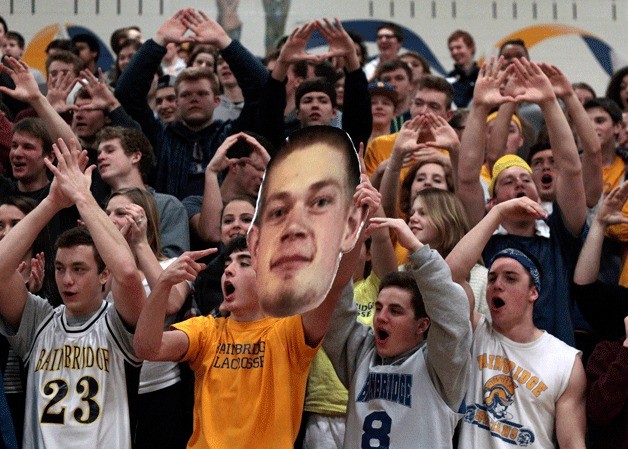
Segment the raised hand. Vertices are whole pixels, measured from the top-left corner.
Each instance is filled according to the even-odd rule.
[[[367,232],[372,232],[376,230],[388,228],[396,233],[398,242],[412,253],[418,250],[424,246],[417,238],[404,220],[399,218],[372,217],[369,221]]]
[[[239,133],[227,137],[219,147],[207,166],[207,171],[213,173],[217,174],[228,168],[230,166],[237,163],[240,159],[232,158],[228,158],[227,155],[228,150],[235,145],[244,133]]]
[[[94,164],[83,171],[82,165],[84,164],[85,153],[78,148],[77,143],[74,139],[70,140],[69,148],[62,139],[58,139],[56,144],[53,144],[53,152],[58,162],[56,167],[50,159],[44,159],[45,164],[54,176],[50,189],[49,197],[63,207],[68,207],[75,203],[86,196],[91,195],[90,191],[91,181],[91,173],[96,168]]]
[[[428,128],[435,139],[419,144],[420,147],[428,147],[436,149],[445,149],[449,151],[457,151],[460,146],[460,142],[456,132],[443,117],[430,113],[426,113],[424,123]]]
[[[74,87],[79,81],[79,77],[74,77],[73,72],[69,71],[66,73],[56,77],[48,77],[47,86],[48,89],[46,97],[48,101],[57,113],[61,114],[70,110],[75,111],[79,108],[73,104],[67,104],[67,98]]]
[[[128,204],[124,206],[126,215],[125,216],[125,221],[120,230],[122,234],[128,242],[130,247],[132,248],[140,244],[148,244],[147,233],[147,223],[148,225],[146,214],[143,208],[136,204]]]
[[[496,64],[492,56],[489,61],[485,62],[481,69],[475,85],[473,97],[473,104],[479,106],[496,107],[508,101],[514,101],[514,98],[503,90],[503,87],[510,74],[511,69],[503,70],[504,65],[504,58],[500,57]]]
[[[165,46],[169,43],[180,43],[193,41],[193,38],[184,36],[188,29],[187,25],[183,23],[183,18],[194,10],[188,9],[183,9],[178,11],[161,25],[155,34],[154,41],[160,45]]]
[[[546,218],[547,215],[539,203],[527,197],[519,197],[521,198],[516,198],[500,203],[493,208],[497,208],[503,220],[520,221],[526,221],[532,219]]]
[[[567,76],[562,73],[558,67],[544,63],[540,63],[539,67],[548,78],[551,84],[553,89],[556,96],[560,98],[564,98],[574,93],[571,83],[567,77]]]
[[[270,156],[264,146],[259,143],[257,139],[245,133],[239,133],[241,134],[240,138],[246,141],[252,149],[251,155],[256,155],[258,159],[249,157],[241,158],[240,160],[250,164],[256,169],[263,172],[270,161]]]
[[[214,20],[208,17],[203,11],[191,9],[187,9],[181,18],[181,23],[193,33],[192,40],[199,43],[212,45],[222,49],[226,48],[230,44],[232,40],[221,26]]]
[[[160,275],[158,282],[171,287],[183,281],[194,281],[196,278],[199,272],[205,268],[205,264],[196,262],[197,260],[217,252],[216,247],[203,250],[183,253],[178,259],[167,267]]]
[[[404,123],[395,141],[388,164],[395,168],[395,169],[400,170],[405,159],[411,155],[415,151],[420,149],[419,142],[420,137],[424,132],[426,119],[422,114]]]
[[[303,26],[295,28],[286,41],[281,50],[278,61],[285,64],[290,64],[304,60],[308,60],[316,62],[320,60],[319,56],[310,54],[305,51],[305,48],[309,39],[315,28],[315,22],[306,22]]]
[[[351,38],[343,27],[339,19],[335,18],[333,23],[324,17],[322,22],[317,20],[315,23],[316,28],[329,44],[329,51],[320,58],[324,59],[332,57],[341,57],[345,58],[348,71],[354,71],[360,66],[353,42]]]
[[[35,101],[41,96],[38,85],[29,69],[28,65],[24,61],[18,60],[12,57],[8,57],[4,59],[9,63],[9,68],[3,64],[0,64],[0,72],[4,72],[8,74],[15,84],[15,89],[10,89],[4,86],[0,86],[0,92],[10,96],[18,100],[29,104]]]
[[[41,290],[44,278],[45,256],[42,251],[31,258],[30,262],[24,261],[19,264],[17,270],[22,276],[25,282],[27,282],[27,288],[30,293],[35,293]]]
[[[628,224],[628,218],[622,214],[622,209],[628,198],[628,180],[622,184],[616,187],[609,192],[603,202],[595,218],[598,221],[604,226],[608,226],[616,224]]]
[[[529,61],[525,58],[514,59],[508,71],[512,70],[515,76],[510,79],[509,83],[513,83],[517,89],[515,97],[516,102],[526,102],[540,104],[548,102],[555,101],[556,97],[550,81],[537,64]]]
[[[113,92],[105,82],[103,72],[99,67],[98,72],[98,78],[88,70],[83,70],[80,72],[79,81],[82,86],[91,95],[91,101],[81,107],[81,109],[98,110],[102,110],[107,113],[112,111],[120,105]]]

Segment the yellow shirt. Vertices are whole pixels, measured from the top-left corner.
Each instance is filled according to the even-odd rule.
[[[267,318],[252,322],[238,322],[228,318],[198,317],[176,324],[172,327],[182,331],[189,337],[189,346],[183,360],[188,361],[195,374],[193,433],[187,448],[262,449],[292,448],[299,429],[309,367],[317,351],[306,344],[300,315],[287,318]]]
[[[610,166],[603,168],[603,173],[604,191],[608,192],[620,184],[625,177],[626,163],[617,155],[614,161]],[[628,242],[628,225],[624,224],[616,224],[608,227],[607,232],[608,236],[616,239],[620,242],[624,243]],[[628,263],[626,263],[628,258],[628,250],[624,244],[622,259],[622,263],[619,284],[628,288]],[[623,206],[622,213],[624,216],[628,216],[628,202]]]

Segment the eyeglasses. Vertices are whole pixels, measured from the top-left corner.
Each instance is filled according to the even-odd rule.
[[[395,35],[391,33],[392,34],[378,34],[377,36],[377,40],[388,39],[393,39],[397,37]]]

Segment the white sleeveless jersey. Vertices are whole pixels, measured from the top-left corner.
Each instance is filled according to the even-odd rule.
[[[426,345],[401,362],[393,365],[378,365],[374,363],[377,357],[374,346],[361,361],[356,370],[349,394],[345,439],[343,447],[347,449],[387,448],[392,449],[451,448],[453,435],[456,424],[462,416],[449,408],[438,393],[430,378],[425,361]]]
[[[8,337],[27,365],[28,374],[24,434],[24,447],[57,449],[82,448],[131,448],[131,434],[127,390],[126,369],[138,369],[142,364],[132,353],[131,336],[125,329],[113,305],[105,301],[97,313],[82,325],[74,327],[68,325],[64,311],[65,307],[61,306],[44,314],[47,304],[41,304],[42,299],[29,295],[22,322],[16,335]],[[26,319],[26,313],[37,315],[44,320]],[[37,325],[28,330],[31,324]]]
[[[555,447],[555,404],[567,387],[578,351],[559,340],[546,332],[538,339],[529,343],[517,343],[496,332],[483,316],[474,332],[470,384],[466,399],[467,411],[464,418],[459,439],[459,449],[484,449],[525,447],[549,449]]]

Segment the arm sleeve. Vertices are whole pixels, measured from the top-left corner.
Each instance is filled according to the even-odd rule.
[[[618,342],[603,341],[597,345],[588,361],[586,370],[588,387],[587,400],[587,416],[593,422],[599,424],[608,424],[625,409],[628,399],[628,355],[628,349]]]
[[[35,295],[28,293],[21,321],[18,330],[14,329],[3,320],[5,319],[0,319],[0,333],[6,336],[11,346],[22,359],[26,361],[28,355],[40,324],[53,313],[53,307],[44,299]]]
[[[140,124],[136,121],[120,106],[112,111],[108,116],[111,122],[111,126],[120,126],[126,128],[132,128],[136,129],[141,130]]]
[[[171,326],[171,330],[179,330],[185,333],[189,339],[188,350],[181,360],[190,362],[190,366],[194,371],[202,362],[202,356],[199,357],[202,353],[204,342],[211,339],[212,335],[210,335],[211,329],[213,328],[214,318],[210,316],[206,317],[202,316],[189,319],[175,324]]]
[[[356,322],[357,309],[353,301],[353,287],[350,283],[343,291],[340,299],[332,315],[330,327],[323,343],[323,347],[333,365],[338,377],[345,387],[348,387],[360,361],[374,344],[374,338],[369,328]]]
[[[351,137],[357,150],[361,141],[366,147],[372,130],[372,115],[370,97],[367,80],[363,70],[360,68],[354,71],[346,73],[345,86],[345,101],[343,106],[342,127]]]
[[[186,210],[182,203],[174,197],[163,195],[159,195],[162,199],[158,202],[162,203],[160,207],[159,226],[161,245],[164,255],[170,258],[177,257],[190,249],[189,224]]]
[[[450,269],[440,255],[426,245],[410,256],[411,271],[422,294],[426,311],[431,320],[427,341],[427,353],[426,362],[430,376],[437,390],[452,410],[457,411],[465,395],[470,367],[470,355],[472,336],[469,314],[468,299],[462,287],[452,281]]]
[[[132,118],[138,122],[142,130],[157,152],[158,146],[158,137],[161,127],[159,120],[155,117],[146,100],[149,91],[155,74],[162,59],[166,52],[166,48],[149,39],[140,47],[119,79],[116,87],[115,94],[124,109]]]
[[[285,83],[269,77],[268,81],[261,90],[258,107],[255,116],[255,122],[253,130],[259,134],[265,135],[277,150],[285,139],[284,122],[284,112],[286,105],[286,98]],[[269,155],[273,157],[274,153]]]

